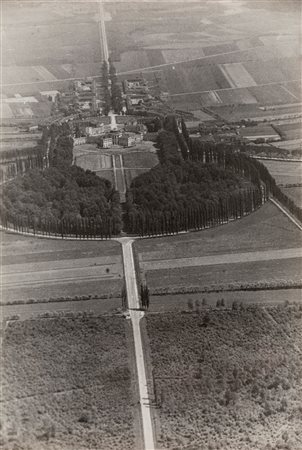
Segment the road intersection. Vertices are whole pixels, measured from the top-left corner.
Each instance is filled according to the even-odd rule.
[[[134,340],[137,371],[138,376],[139,390],[141,412],[145,450],[154,450],[155,448],[153,428],[150,405],[151,403],[149,396],[147,382],[144,354],[141,334],[140,321],[144,315],[144,312],[140,310],[140,306],[134,260],[132,247],[134,240],[130,238],[120,238],[119,241],[122,245],[123,258],[124,264],[124,271],[127,293],[128,307],[132,324]]]

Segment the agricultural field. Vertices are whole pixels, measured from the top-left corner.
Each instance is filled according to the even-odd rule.
[[[266,284],[274,284],[278,281],[285,284],[289,281],[297,283],[301,277],[301,232],[272,203],[268,202],[259,210],[244,218],[216,228],[193,233],[155,239],[145,239],[134,244],[139,256],[140,266],[150,288],[154,293],[167,292],[175,290],[185,291],[190,288],[205,289],[227,289],[235,284],[242,287],[259,283]]]
[[[149,288],[158,292],[170,292],[174,289],[183,290],[190,288],[199,289],[213,289],[218,288],[224,290],[235,284],[239,287],[243,287],[260,283],[266,285],[276,284],[278,282],[287,284],[287,282],[298,283],[301,281],[302,262],[301,257],[302,250],[301,247],[296,250],[300,254],[293,258],[281,259],[271,259],[249,262],[245,262],[243,258],[240,262],[234,263],[228,262],[226,254],[223,259],[224,263],[211,264],[209,258],[209,264],[205,265],[198,265],[182,267],[183,260],[170,262],[169,260],[159,263],[158,261],[151,264],[142,264],[142,268],[146,270],[146,278]],[[175,267],[176,262],[179,262],[178,267]]]
[[[81,317],[69,318],[65,317],[25,321],[12,321],[7,324],[3,337],[2,356],[2,373],[1,442],[3,450],[11,450],[15,448],[50,449],[82,449],[86,448],[95,449],[129,450],[135,448],[134,425],[135,403],[131,388],[131,367],[129,363],[127,347],[131,341],[130,328],[123,318],[115,316]]]
[[[302,139],[302,124],[301,122],[299,123],[293,123],[278,125],[278,131],[280,131],[281,136],[286,140],[290,141],[291,140]]]
[[[289,308],[270,308],[250,307],[242,309],[202,310],[198,313],[185,313],[148,314],[146,321],[150,345],[155,397],[158,408],[158,420],[157,437],[159,447],[167,449],[177,448],[261,450],[274,447],[298,449],[302,441],[300,422],[302,385],[301,380],[301,307],[296,306]]]
[[[280,83],[285,82],[291,79],[299,80],[300,73],[299,64],[298,58],[291,57],[287,58],[283,58],[278,60],[274,59],[264,61],[260,61],[254,60],[245,62],[243,65],[247,72],[252,76],[254,81],[258,84],[264,84],[274,82]],[[291,101],[296,101],[293,97]]]
[[[99,75],[102,58],[98,24],[98,3],[88,2],[81,3],[69,2],[60,5],[42,1],[34,4],[27,2],[21,4],[13,1],[4,3],[2,10],[2,47],[3,51],[2,66],[2,90],[4,95],[12,98],[15,94],[28,95],[37,95],[44,90],[58,90],[68,87],[69,78]],[[32,115],[41,117],[41,111],[44,116],[50,115],[50,108],[39,100],[37,108],[27,107],[31,112],[26,113],[26,108],[15,111],[12,105],[6,106],[4,112],[6,117],[28,118]],[[61,82],[57,80],[68,80]]]
[[[249,89],[243,88],[239,89],[239,88],[235,90],[229,90],[219,91],[219,95],[222,104],[226,105],[231,104],[229,105],[239,104],[248,105],[252,105],[257,103],[257,100],[255,96],[251,93]],[[211,104],[211,102],[209,106],[215,106],[216,103]]]
[[[0,153],[5,151],[6,152],[8,151],[14,153],[16,149],[17,150],[28,149],[32,149],[36,147],[38,142],[38,140],[33,139],[35,140],[17,140],[5,141],[1,142],[1,146]]]
[[[14,119],[27,121],[34,117],[38,117],[42,118],[50,116],[52,109],[52,103],[48,100],[44,98],[37,95],[37,98],[33,96],[33,101],[26,101],[30,98],[24,96],[24,101],[14,101],[10,102],[9,99],[2,100],[3,112],[2,118],[4,122],[10,122]]]
[[[281,212],[274,204],[268,202],[250,215],[243,218],[218,227],[186,234],[160,238],[156,239],[144,239],[136,242],[135,246],[143,262],[147,261],[180,258],[185,258],[205,256],[247,252],[273,250],[292,248],[299,246],[301,242],[301,238],[300,231]]]
[[[272,123],[288,120],[298,120],[297,118],[301,113],[301,106],[293,105],[288,105],[281,109],[267,110],[263,110],[259,108],[258,104],[237,104],[235,108],[232,104],[229,105],[218,104],[209,107],[214,114],[218,114],[222,119],[236,122],[244,119],[248,119],[258,121],[264,121],[268,122],[273,121]],[[264,89],[262,94],[258,97],[263,99],[261,100],[267,99],[267,103],[276,105],[276,97],[272,103],[272,93],[270,89],[266,91],[265,87],[257,87],[255,88],[249,88],[250,95],[254,95],[254,90]],[[268,88],[276,89],[277,85]],[[218,91],[219,95],[222,91]]]
[[[280,105],[284,104],[286,105],[295,104],[299,101],[296,99],[294,99],[290,92],[286,88],[286,84],[273,84],[271,85],[259,86],[251,87],[248,89],[251,95],[255,97],[260,105]],[[273,110],[269,111],[272,115],[283,111],[276,111]]]
[[[267,168],[278,184],[298,184],[302,182],[302,172],[301,174],[302,163],[298,162],[278,161],[274,161],[262,160],[263,163]]]
[[[2,302],[13,302],[33,300],[43,300],[56,299],[64,297],[70,298],[82,296],[89,296],[99,298],[106,296],[119,297],[123,281],[123,274],[122,259],[119,244],[112,241],[105,242],[53,240],[48,239],[27,237],[6,233],[1,233],[2,251],[2,276],[1,280],[2,290]]]
[[[302,139],[298,138],[300,139],[286,140],[274,143],[274,145],[278,148],[284,149],[289,151],[294,159],[298,159],[297,158],[301,159],[302,153]]]
[[[219,66],[224,75],[227,80],[232,88],[242,88],[246,87],[255,86],[256,84],[253,78],[241,63],[232,63],[228,64],[224,64]]]
[[[283,105],[297,105],[301,100],[301,90],[300,45],[299,41],[301,12],[292,6],[288,8],[286,16],[279,10],[270,8],[269,2],[263,2],[257,9],[251,1],[238,4],[230,2],[218,5],[214,2],[203,2],[186,8],[182,5],[163,4],[160,9],[149,4],[141,5],[138,11],[135,5],[106,5],[112,20],[107,23],[109,45],[118,70],[121,74],[142,69],[146,76],[156,70],[159,78],[161,90],[170,93],[169,104],[176,109],[192,112],[204,107],[214,107],[213,111],[226,120],[239,120],[243,118],[264,117],[268,114],[260,110],[258,106]],[[269,120],[280,114],[273,110],[270,114]],[[117,31],[122,38],[117,40]]]
[[[295,204],[301,208],[302,208],[302,188],[301,186],[299,187],[286,187],[282,188],[282,191],[291,199],[295,202]]]

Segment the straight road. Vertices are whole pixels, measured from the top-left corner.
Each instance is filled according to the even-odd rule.
[[[302,231],[302,224],[291,214],[282,206],[279,202],[272,198],[270,198],[270,201],[282,211],[291,221],[293,223]]]
[[[107,38],[105,24],[105,14],[102,0],[99,0],[99,8],[100,18],[99,25],[100,41],[102,52],[103,60],[107,62],[108,64],[109,56],[109,52]]]
[[[208,93],[213,92],[230,91],[238,89],[246,89],[244,88],[235,86],[235,87],[224,88],[212,90],[195,91],[191,92],[184,92],[172,94],[170,94],[170,97],[174,97],[192,94],[192,95],[197,94]],[[279,82],[274,82],[259,84],[257,84],[257,87],[262,87],[274,85],[281,85],[288,84],[293,82],[297,82],[300,80],[296,79],[292,79],[294,80],[290,80]],[[248,87],[254,87],[254,85],[252,85]]]
[[[194,58],[180,61],[165,63],[157,65],[149,66],[145,67],[117,73],[117,75],[124,75],[138,72],[147,71],[154,69],[158,69],[169,66],[173,66],[189,62],[200,61],[200,60],[209,59],[219,56],[227,55],[230,54],[246,52],[246,50],[232,50],[234,51],[230,51],[211,55],[203,56],[198,57],[200,58]],[[257,46],[247,49],[250,51],[258,48],[262,48],[263,50],[263,46]]]
[[[138,377],[140,401],[144,441],[144,446],[145,450],[155,450],[153,428],[150,409],[150,400],[148,392],[144,357],[140,325],[140,321],[144,314],[145,313],[139,310],[140,306],[137,285],[132,246],[134,240],[130,238],[120,238],[119,241],[122,245],[124,268],[124,273],[126,284],[128,304],[133,330],[135,349],[136,362]]]

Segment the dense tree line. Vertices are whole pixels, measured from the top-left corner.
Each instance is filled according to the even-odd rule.
[[[73,142],[68,124],[56,125],[44,129],[41,144],[41,155],[47,155],[48,163],[44,170],[33,168],[19,175],[12,181],[4,185],[2,193],[2,202],[1,221],[6,226],[10,226],[18,230],[31,230],[35,232],[39,231],[46,234],[73,235],[85,237],[107,237],[118,234],[121,229],[121,215],[119,199],[119,194],[112,187],[109,181],[100,178],[90,171],[86,171],[72,164],[73,156]]]
[[[6,181],[15,178],[18,174],[22,174],[26,172],[31,169],[39,169],[43,168],[44,160],[42,154],[38,151],[27,156],[22,156],[10,159],[10,160],[5,162],[1,162],[2,166],[0,169],[0,182]]]
[[[67,235],[98,236],[106,237],[119,233],[121,228],[119,198],[118,193],[112,189],[110,182],[101,179],[91,172],[82,169],[76,166],[61,168],[51,167],[43,171],[33,170],[28,171],[24,176],[19,176],[12,182],[8,183],[3,187],[1,220],[4,225],[11,224],[19,229],[24,228],[50,233]]]
[[[120,86],[116,72],[116,69],[112,61],[109,61],[109,74],[111,82],[111,101],[112,107],[114,111],[116,114],[120,114],[123,104],[121,87]]]
[[[18,174],[26,173],[25,172],[30,169],[37,168],[43,169],[45,162],[43,153],[41,150],[41,146],[39,142],[36,147],[25,149],[18,149],[12,150],[2,151],[0,157],[0,162],[1,166],[0,171],[0,182],[6,181],[13,178]]]
[[[203,154],[204,149],[195,149],[195,156],[190,153],[190,149],[183,135],[179,133],[178,125],[174,118],[167,118],[165,122],[165,130],[159,133],[157,145],[160,164],[149,171],[133,180],[131,187],[127,194],[126,213],[126,225],[129,232],[144,235],[164,234],[177,232],[182,230],[199,229],[220,224],[249,213],[260,206],[267,191],[266,187],[252,161],[244,155],[238,155],[220,150],[216,152],[212,149]]]
[[[201,161],[204,163],[215,163],[244,176],[249,178],[251,182],[258,186],[263,185],[265,198],[267,199],[269,195],[273,196],[289,210],[294,215],[301,221],[302,219],[302,209],[299,207],[281,190],[268,170],[261,162],[248,156],[245,152],[245,146],[241,147],[237,144],[211,143],[206,143],[190,139],[183,120],[182,123],[183,136],[188,146],[189,150],[186,158],[195,161]],[[172,117],[171,122],[176,121]],[[258,146],[251,146],[253,148]]]
[[[109,83],[109,76],[108,65],[106,61],[104,61],[102,67],[102,76],[103,90],[104,104],[103,111],[104,115],[108,115],[108,114],[112,107],[111,97]]]
[[[140,293],[140,302],[142,309],[146,309],[145,310],[149,309],[150,301],[150,294],[148,286],[145,284],[141,284]]]

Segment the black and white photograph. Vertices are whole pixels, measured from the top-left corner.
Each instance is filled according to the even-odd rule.
[[[302,15],[302,0],[0,0],[0,450],[302,450]]]

